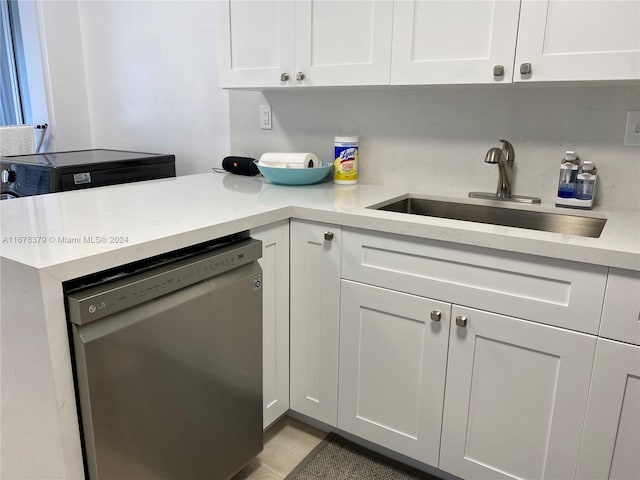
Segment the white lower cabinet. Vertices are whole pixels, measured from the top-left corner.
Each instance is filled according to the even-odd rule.
[[[640,478],[640,295],[640,272],[610,268],[600,328],[600,337],[598,341],[576,479],[602,479],[623,480]]]
[[[291,409],[458,477],[473,479],[635,479],[640,477],[640,346],[596,337],[607,277],[607,268],[541,259],[362,231],[307,221],[290,221],[290,336],[290,403]],[[610,273],[604,312],[611,325],[610,334],[636,340],[637,302],[627,298],[637,284],[637,274],[614,271]],[[483,277],[502,289],[480,288]],[[548,283],[561,284],[561,301],[554,301],[558,294]]]
[[[263,270],[263,407],[263,425],[265,429],[289,409],[289,220],[281,222],[252,230],[250,235],[262,241],[263,255],[259,262]]]
[[[341,289],[340,352],[338,428],[425,463],[437,466],[438,461],[450,318],[450,304],[342,279]]]
[[[614,268],[610,268],[608,277],[600,327],[599,336],[632,344],[640,345],[640,294],[640,272]]]
[[[640,346],[602,339],[598,340],[593,373],[576,478],[581,479],[596,479],[627,480],[640,478]]]
[[[452,309],[446,387],[439,468],[463,478],[520,479],[574,479],[596,343],[596,337],[527,321],[454,305]]]
[[[333,426],[337,424],[339,320],[340,298],[341,232],[340,226],[297,220],[291,220],[291,233],[290,305],[291,311],[290,405],[293,410]]]

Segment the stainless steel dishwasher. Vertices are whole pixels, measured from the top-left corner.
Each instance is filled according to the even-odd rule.
[[[231,477],[262,449],[262,303],[261,270],[256,260],[261,256],[261,243],[244,233],[238,237],[137,263],[74,283],[65,290],[74,352],[77,393],[79,398],[86,468],[91,479],[157,478],[218,480]]]

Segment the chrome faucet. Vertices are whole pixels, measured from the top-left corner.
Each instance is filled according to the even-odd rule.
[[[536,197],[520,196],[512,195],[513,166],[515,159],[515,150],[512,144],[508,141],[504,139],[499,139],[503,144],[502,148],[495,147],[490,149],[486,154],[484,161],[491,164],[497,164],[498,168],[499,176],[496,193],[494,194],[486,192],[470,192],[468,197],[520,202],[525,203],[540,203],[541,199]]]
[[[508,198],[512,197],[511,191],[511,187],[513,175],[513,167],[515,159],[515,151],[512,144],[506,140],[500,139],[499,141],[503,143],[502,149],[495,147],[490,149],[487,153],[484,160],[487,163],[498,164],[499,176],[496,194],[496,197],[501,198]]]

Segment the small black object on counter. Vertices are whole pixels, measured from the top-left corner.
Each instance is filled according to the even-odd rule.
[[[255,159],[248,157],[228,156],[223,159],[222,166],[225,171],[235,174],[249,176],[254,176],[260,173],[255,163]]]

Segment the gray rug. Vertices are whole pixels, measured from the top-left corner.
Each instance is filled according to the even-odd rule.
[[[287,476],[285,480],[439,480],[435,477],[418,471],[353,444],[335,435],[331,434],[318,446]]]

